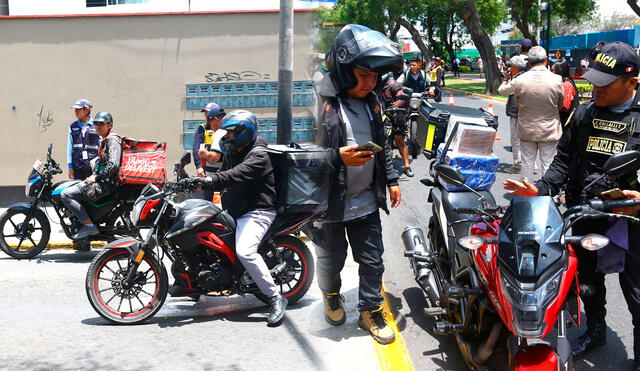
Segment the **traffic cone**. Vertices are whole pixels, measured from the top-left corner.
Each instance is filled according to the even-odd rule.
[[[494,104],[490,103],[489,102],[487,111],[492,115],[494,115],[494,112],[493,105]]]
[[[219,207],[220,208],[222,208],[221,196],[220,192],[214,192],[213,198],[212,200],[213,204]]]
[[[454,102],[454,98],[453,94],[450,94],[449,97],[449,106],[453,106],[455,105]]]

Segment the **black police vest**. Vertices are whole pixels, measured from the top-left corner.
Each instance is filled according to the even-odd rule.
[[[623,112],[617,113],[604,108],[597,108],[594,102],[588,102],[586,108],[577,119],[579,120],[579,128],[576,139],[577,147],[577,152],[575,157],[578,173],[574,173],[568,185],[567,193],[577,195],[584,185],[584,179],[591,174],[600,174],[604,164],[611,155],[628,150],[640,149],[640,126],[638,122],[640,118],[640,106],[637,95],[630,109]],[[618,187],[626,189],[637,189],[636,172],[618,180]]]
[[[89,126],[83,136],[82,129],[82,125],[79,121],[75,121],[70,126],[70,131],[72,143],[72,164],[75,169],[90,169],[90,161],[98,155],[100,141],[100,137],[95,131],[93,125]],[[87,152],[86,160],[83,155],[83,151]]]

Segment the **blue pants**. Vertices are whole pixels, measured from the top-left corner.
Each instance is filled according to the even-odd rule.
[[[317,243],[317,266],[319,287],[325,293],[336,293],[340,291],[341,285],[340,273],[343,268],[347,255],[347,248],[350,243],[354,260],[359,264],[359,297],[358,310],[367,311],[378,309],[383,302],[381,291],[384,268],[382,256],[384,251],[382,236],[382,230],[379,212],[377,211],[366,216],[346,222],[332,223],[323,223],[321,229],[322,238]],[[349,241],[345,237],[345,230]]]

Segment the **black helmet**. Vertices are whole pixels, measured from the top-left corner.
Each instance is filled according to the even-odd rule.
[[[93,122],[104,122],[113,123],[112,115],[109,112],[103,111],[96,114],[93,120]]]
[[[352,71],[352,66],[379,73],[379,78],[388,72],[394,72],[403,69],[403,60],[397,44],[381,33],[360,25],[350,24],[344,27],[334,41],[329,56],[329,72],[338,91],[342,93],[356,86],[357,81]]]

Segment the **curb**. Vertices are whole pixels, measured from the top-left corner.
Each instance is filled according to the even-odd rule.
[[[49,242],[45,248],[44,250],[61,249],[74,249],[73,245],[73,241],[69,240],[70,241],[59,241]],[[107,242],[103,241],[92,241],[91,243],[91,247],[94,248],[101,248],[107,245]],[[11,247],[15,247],[15,244],[12,244]]]
[[[485,94],[469,92],[464,90],[458,89],[453,88],[443,87],[443,90],[447,90],[464,94],[469,95],[480,97],[487,99],[493,100],[505,103],[508,102],[506,98],[497,97]]]

